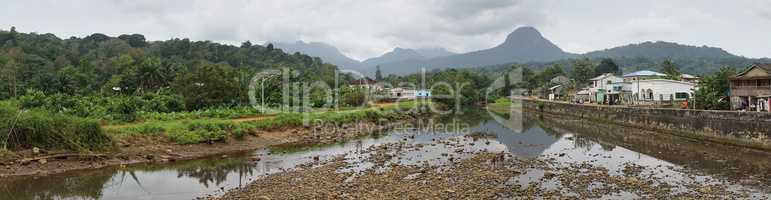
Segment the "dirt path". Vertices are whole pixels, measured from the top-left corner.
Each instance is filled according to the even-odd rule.
[[[268,115],[264,115],[248,117],[240,118],[232,120],[235,122],[257,121],[259,121],[273,118],[278,114],[270,114]]]

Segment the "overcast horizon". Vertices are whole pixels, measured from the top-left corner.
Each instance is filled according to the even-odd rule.
[[[690,45],[719,47],[731,53],[752,58],[771,57],[771,36],[771,1],[753,0],[731,1],[690,1],[622,2],[609,0],[575,1],[518,1],[445,1],[437,0],[414,2],[405,0],[391,1],[309,1],[301,0],[279,1],[235,1],[222,4],[206,1],[154,1],[150,0],[72,1],[35,0],[7,2],[0,9],[0,29],[7,30],[13,25],[21,32],[53,33],[62,38],[74,36],[82,37],[95,33],[102,33],[114,36],[121,34],[137,33],[145,35],[148,40],[166,40],[172,38],[186,38],[236,44],[247,40],[261,44],[267,41],[293,42],[300,40],[307,42],[322,42],[335,46],[348,56],[359,60],[379,56],[395,47],[410,48],[443,48],[460,53],[489,48],[501,43],[509,33],[519,26],[534,26],[547,38],[567,52],[580,53],[647,41],[667,41]]]

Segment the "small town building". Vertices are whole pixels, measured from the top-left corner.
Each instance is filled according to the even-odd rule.
[[[627,82],[623,83],[623,90],[631,92],[631,95],[635,97],[639,101],[686,101],[693,97],[693,93],[695,92],[696,84],[691,82],[663,79],[647,79],[645,80],[639,80],[632,82]]]
[[[681,80],[688,82],[697,83],[699,82],[701,78],[697,76],[688,74],[680,74]]]
[[[564,89],[563,85],[556,85],[549,88],[550,94],[549,92],[548,99],[550,100],[554,100],[559,99],[564,96]]]
[[[420,90],[416,90],[415,93],[416,98],[426,98],[431,97],[431,92],[430,90],[422,89]]]
[[[642,70],[634,72],[623,75],[625,83],[626,82],[631,82],[639,80],[658,79],[662,79],[666,77],[668,75],[661,73],[657,72],[648,70]]]
[[[383,86],[376,81],[367,77],[363,78],[354,80],[349,83],[352,86],[367,89],[371,91],[381,91],[384,89]]]
[[[607,103],[611,102],[608,95],[613,89],[615,83],[623,82],[624,79],[615,75],[611,73],[607,73],[602,75],[601,75],[591,79],[592,83],[587,90],[589,91],[591,97],[592,97],[591,101],[599,103]]]
[[[408,99],[427,98],[431,97],[431,91],[426,89],[419,89],[419,90],[404,88],[399,87],[395,88],[387,89],[386,93],[390,99]]]
[[[567,77],[563,75],[559,75],[551,79],[550,82],[553,85],[566,85],[570,84],[571,80]]]
[[[758,111],[767,112],[771,111],[769,107],[771,103],[771,63],[766,63],[764,64],[754,64],[742,72],[729,79],[731,108],[733,110],[737,110]]]
[[[638,101],[685,101],[692,98],[696,85],[695,83],[699,78],[695,76],[686,74],[681,75],[684,81],[666,79],[667,75],[662,73],[648,70],[641,70],[624,75],[624,82],[616,85],[622,90],[630,93],[630,96]]]

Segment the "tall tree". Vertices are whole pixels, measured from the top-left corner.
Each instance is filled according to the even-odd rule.
[[[23,54],[20,48],[16,47],[12,47],[6,54],[7,59],[2,67],[0,71],[4,76],[4,80],[8,82],[8,89],[10,96],[15,98],[18,96],[19,86],[19,77],[20,65],[23,63],[22,58]]]
[[[615,63],[615,61],[610,58],[606,58],[601,60],[600,64],[596,67],[595,72],[595,76],[604,74],[608,73],[612,73],[617,75],[621,73],[619,66]]]
[[[574,60],[573,63],[573,67],[572,71],[570,75],[572,79],[576,82],[576,86],[580,86],[580,84],[585,84],[589,81],[588,80],[595,76],[595,71],[597,71],[591,61],[587,59],[582,59],[578,60]]]
[[[162,70],[162,64],[160,59],[156,57],[145,59],[140,65],[138,69],[136,75],[139,80],[139,86],[137,89],[140,94],[146,90],[152,90],[157,89],[164,85],[165,76]]]
[[[377,81],[382,81],[383,79],[383,78],[380,65],[378,65],[377,67],[376,65],[376,70],[375,77]]]
[[[543,71],[539,74],[539,84],[541,85],[545,85],[552,79],[557,76],[565,74],[563,69],[561,65],[559,64],[555,64],[549,67],[548,67]]]
[[[661,63],[661,67],[664,74],[666,74],[668,79],[675,80],[680,80],[681,76],[680,77],[681,74],[679,70],[672,60],[670,59],[666,59]]]
[[[504,88],[503,86],[501,95],[504,96],[510,96],[511,94],[511,90],[513,89],[510,78],[510,71],[507,71],[504,75]]]
[[[522,67],[522,79],[520,83],[519,81],[518,87],[527,89],[528,92],[530,92],[537,87],[537,77],[536,75],[530,68],[526,67]]]
[[[697,109],[718,110],[726,110],[730,109],[729,90],[728,78],[736,74],[735,69],[730,67],[723,67],[717,72],[711,75],[705,77],[698,83],[698,89],[695,93],[695,105]]]
[[[185,74],[175,81],[174,86],[177,91],[181,93],[185,100],[185,105],[192,109],[198,109],[216,105],[232,105],[238,103],[238,94],[237,90],[239,90],[237,81],[233,78],[237,76],[231,67],[226,64],[220,64],[202,63],[197,69],[189,73]]]

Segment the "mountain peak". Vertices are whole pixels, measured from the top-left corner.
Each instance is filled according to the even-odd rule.
[[[516,29],[508,35],[506,39],[502,45],[528,44],[539,43],[552,43],[542,36],[542,35],[538,30],[533,27],[528,26],[524,26]]]
[[[546,40],[537,29],[534,28],[529,26],[525,26],[515,29],[513,33],[512,31],[506,38],[506,42],[514,42],[518,40],[531,40],[535,39]]]

